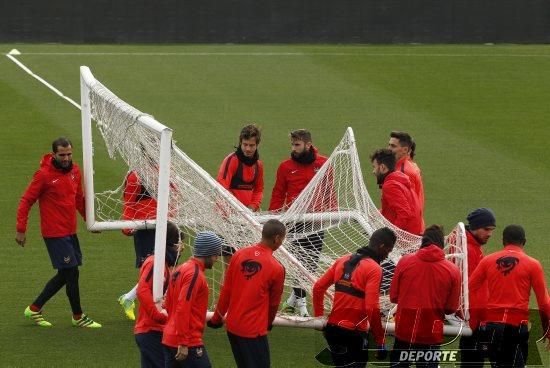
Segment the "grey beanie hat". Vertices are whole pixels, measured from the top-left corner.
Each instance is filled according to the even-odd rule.
[[[200,257],[218,256],[221,254],[222,246],[222,241],[220,237],[213,232],[209,231],[202,231],[197,234],[195,239],[193,256]]]

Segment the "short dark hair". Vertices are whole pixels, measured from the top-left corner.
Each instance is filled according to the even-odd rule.
[[[256,144],[259,144],[261,139],[261,132],[259,128],[256,124],[252,123],[243,127],[240,133],[239,138],[239,145],[241,144],[243,139],[247,140],[252,138],[256,138]]]
[[[383,149],[378,149],[371,154],[370,158],[372,163],[376,160],[378,164],[383,164],[388,168],[391,173],[395,170],[396,160],[395,156],[391,150],[390,149],[382,148]]]
[[[184,233],[180,231],[180,230],[176,224],[170,221],[167,222],[166,235],[166,247],[174,247],[184,239]]]
[[[300,140],[304,142],[304,143],[308,143],[312,142],[312,139],[311,134],[308,130],[304,129],[299,129],[297,130],[291,131],[290,134],[291,139]]]
[[[72,143],[71,142],[68,138],[64,137],[60,137],[58,138],[52,142],[52,151],[53,153],[57,153],[57,150],[60,146],[65,148],[68,147],[73,147]]]
[[[520,225],[511,224],[505,227],[503,231],[503,245],[511,244],[520,245],[524,245],[526,241],[525,232],[524,228]]]
[[[373,232],[370,238],[369,243],[369,248],[374,248],[383,244],[386,245],[391,245],[392,247],[395,245],[397,238],[395,233],[391,229],[387,227],[383,227]]]
[[[406,132],[397,131],[393,131],[389,134],[391,138],[396,138],[399,142],[401,146],[405,146],[409,148],[410,150],[410,155],[411,159],[415,157],[415,152],[416,144],[413,138]]]
[[[422,236],[422,242],[420,248],[428,246],[434,244],[443,249],[445,244],[445,240],[444,236],[443,227],[440,225],[435,224],[426,228]]]
[[[283,235],[283,237],[286,233],[286,228],[284,224],[278,220],[274,219],[271,219],[266,222],[263,226],[262,231],[262,238],[268,240],[272,240],[278,235]]]

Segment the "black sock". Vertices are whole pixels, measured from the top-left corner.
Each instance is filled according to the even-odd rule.
[[[61,271],[63,270],[58,270],[58,273],[47,282],[43,290],[33,303],[36,306],[41,309],[47,302],[52,297],[64,286],[66,282],[64,276]]]
[[[302,298],[306,297],[306,290],[299,288],[293,288],[293,291],[294,295],[298,298]]]
[[[82,314],[79,291],[79,271],[78,267],[73,267],[62,270],[66,281],[66,293],[68,297],[71,307],[73,314],[77,315]]]

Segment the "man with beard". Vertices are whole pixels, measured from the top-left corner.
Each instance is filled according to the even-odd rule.
[[[208,231],[202,231],[196,235],[193,252],[193,257],[183,264],[176,268],[172,274],[169,284],[165,302],[166,310],[168,314],[168,320],[165,326],[162,341],[164,348],[165,367],[181,367],[194,368],[211,366],[209,358],[202,339],[205,325],[209,291],[204,269],[211,269],[221,253],[222,241],[215,233]]]
[[[412,188],[409,178],[403,173],[399,171],[395,171],[396,157],[390,149],[377,149],[370,157],[373,168],[373,173],[377,179],[377,182],[382,191],[381,200],[381,214],[390,222],[394,225],[410,233],[417,235],[421,235],[424,230],[422,215],[418,197]]]
[[[483,306],[488,296],[488,291],[485,285],[475,292],[469,292],[469,296],[470,316],[469,325],[472,330],[472,336],[461,336],[460,341],[461,367],[483,367],[485,357],[482,348],[479,344],[479,325],[483,318]],[[466,227],[468,262],[468,277],[470,278],[478,265],[484,257],[482,248],[488,241],[496,227],[496,220],[493,212],[487,208],[478,208],[467,215],[468,224]]]
[[[94,321],[82,312],[80,301],[79,282],[79,271],[78,266],[82,266],[82,254],[76,232],[77,223],[76,210],[85,218],[85,205],[79,167],[72,160],[72,144],[69,139],[61,137],[52,142],[52,152],[45,155],[41,161],[39,170],[35,173],[31,182],[21,199],[17,212],[16,241],[21,247],[25,246],[28,215],[31,208],[37,200],[39,201],[41,225],[41,230],[53,267],[57,270],[57,274],[47,282],[43,290],[33,303],[25,309],[24,315],[36,325],[42,327],[52,327],[51,323],[44,319],[42,312],[43,307],[64,285],[72,310],[72,325],[76,327],[91,328],[101,328],[101,324]]]
[[[291,143],[291,158],[284,161],[279,165],[268,211],[282,212],[287,210],[327,160],[327,157],[320,155],[312,143],[311,133],[305,129],[299,129],[290,133]],[[310,272],[314,272],[317,267],[317,262],[322,249],[324,235],[323,231],[295,240],[296,257]],[[306,299],[306,291],[299,287],[294,287],[290,296],[283,306],[283,310],[288,313],[294,313],[297,309],[300,316],[309,316]],[[290,232],[298,233],[312,231],[312,222],[298,222]]]

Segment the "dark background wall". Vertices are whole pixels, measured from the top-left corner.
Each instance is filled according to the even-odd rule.
[[[550,0],[155,0],[0,0],[0,42],[128,43],[147,42],[163,43],[186,42],[216,43],[235,42],[241,43],[264,42],[278,43],[295,42],[382,43],[478,43],[482,42],[537,43],[550,43]]]

